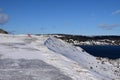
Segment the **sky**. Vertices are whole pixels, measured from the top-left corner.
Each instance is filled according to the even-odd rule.
[[[3,13],[7,14],[9,17],[7,22],[3,24],[0,24],[0,28],[4,29],[14,34],[29,34],[27,33],[34,34],[56,34],[54,33],[63,34],[68,34],[87,35],[120,35],[120,0],[0,0],[0,11]]]

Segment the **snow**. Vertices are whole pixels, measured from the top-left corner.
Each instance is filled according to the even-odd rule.
[[[57,39],[51,36],[42,35],[38,36],[32,35],[32,37],[28,37],[27,35],[8,35],[0,34],[0,61],[2,61],[7,68],[3,69],[2,67],[4,66],[0,66],[0,77],[2,76],[1,80],[10,80],[10,76],[15,76],[18,78],[11,77],[13,78],[11,80],[17,80],[18,80],[19,77],[21,77],[21,75],[19,76],[20,73],[18,72],[22,71],[25,73],[31,73],[31,74],[27,74],[27,76],[24,80],[28,80],[29,75],[32,75],[30,80],[39,80],[37,79],[44,80],[71,80],[95,80],[120,80],[120,69],[115,64],[119,64],[117,62],[113,61],[111,61],[115,63],[113,64],[108,60],[109,59],[97,58],[91,55],[86,52],[83,52],[83,49],[79,47],[76,47],[63,41],[59,39]],[[51,65],[44,69],[40,69],[37,67],[34,68],[34,67],[30,68],[27,65],[31,64],[27,62],[32,61],[32,66],[33,66],[34,60],[41,61],[39,62],[43,62],[47,65]],[[21,60],[23,59],[28,63],[23,63],[28,67],[25,69],[21,69],[21,67],[17,65],[24,64],[19,61],[20,60]],[[12,66],[13,71],[17,71],[18,75],[15,75],[14,74],[10,75],[10,74],[6,72],[10,72],[11,69],[11,65],[14,66],[14,69]],[[56,74],[53,74],[52,76],[48,70],[53,70],[54,72],[54,69],[57,76],[58,78],[58,75],[63,77],[57,79],[54,75]],[[10,64],[10,65],[6,65],[10,59],[14,61],[8,63]],[[3,76],[3,74],[4,70],[6,70],[5,75]],[[37,62],[37,63],[35,66],[42,64]],[[38,72],[39,71],[39,74],[32,74],[37,72]],[[48,79],[45,77],[49,75],[50,75]],[[45,70],[49,73],[44,73],[44,71]],[[50,66],[52,66],[53,67],[49,69]],[[9,77],[7,78],[3,78],[3,77]],[[35,77],[37,76],[41,76],[39,77]],[[8,60],[7,62],[4,61]],[[43,72],[43,74],[41,73],[40,72]],[[42,77],[42,79],[40,78],[41,77]]]

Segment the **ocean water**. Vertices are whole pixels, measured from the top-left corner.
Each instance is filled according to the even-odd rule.
[[[109,45],[105,46],[107,45],[103,46],[97,46],[99,45],[94,46],[90,46],[86,45],[84,46],[79,46],[81,47],[87,52],[94,56],[107,58],[112,59],[116,59],[120,58],[120,46],[115,46],[111,45],[107,46]]]

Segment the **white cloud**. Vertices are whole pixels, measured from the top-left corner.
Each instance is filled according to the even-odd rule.
[[[116,10],[118,11],[112,12],[112,14],[120,14],[120,10]]]
[[[8,20],[8,16],[2,9],[1,7],[0,9],[0,24],[3,24],[7,22]]]
[[[4,11],[2,10],[4,9],[0,8],[0,13]]]
[[[2,24],[8,21],[8,15],[4,13],[0,13],[0,24]]]
[[[99,24],[98,27],[103,29],[110,30],[114,29],[115,28],[120,26],[117,24],[108,24],[110,25],[106,24]]]

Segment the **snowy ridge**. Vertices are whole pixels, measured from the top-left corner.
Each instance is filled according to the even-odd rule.
[[[60,40],[53,38],[49,38],[46,43],[45,43],[47,47],[51,50],[56,51],[54,52],[59,53],[72,60],[77,62],[82,66],[87,68],[88,69],[92,68],[92,72],[93,71],[100,74],[100,75],[105,76],[112,79],[112,78],[117,77],[119,79],[120,79],[119,74],[120,76],[120,73],[116,74],[118,73],[114,74],[114,69],[117,70],[115,69],[119,70],[119,69],[115,67],[111,64],[110,64],[108,60],[104,59],[100,61],[101,60],[97,60],[97,58],[93,57],[94,56],[87,54],[89,53],[83,52],[82,53],[82,49],[79,47],[77,47],[77,48]],[[101,63],[104,62],[103,64]]]
[[[23,80],[23,78],[26,80],[71,80],[116,80],[120,80],[120,70],[117,63],[115,61],[111,61],[111,62],[107,59],[97,58],[85,52],[83,52],[82,48],[71,45],[59,39],[56,39],[56,38],[43,35],[39,36],[32,35],[32,37],[28,37],[27,35],[8,35],[0,34],[0,63],[2,64],[0,67],[0,79],[3,80]],[[11,69],[14,73],[9,75]],[[52,76],[51,72],[49,73],[49,71],[54,71]],[[42,64],[49,67],[42,67]],[[22,71],[24,75],[21,75]],[[25,75],[27,75],[25,78],[24,74]],[[14,74],[15,73],[18,75],[16,75]],[[23,60],[24,62],[24,63],[22,62]],[[44,76],[44,77],[41,76],[45,75]],[[48,78],[46,77],[47,75],[48,77]],[[40,72],[39,74],[37,73]]]

